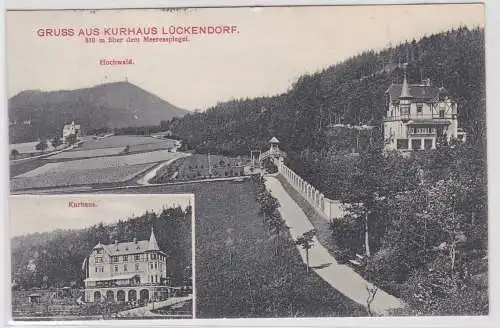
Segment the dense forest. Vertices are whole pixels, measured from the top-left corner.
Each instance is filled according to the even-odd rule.
[[[483,315],[488,313],[488,224],[487,175],[485,149],[468,144],[442,144],[438,150],[425,152],[406,158],[395,152],[384,155],[375,149],[362,153],[355,160],[335,163],[345,173],[339,180],[338,189],[339,197],[346,206],[347,214],[339,220],[331,221],[331,230],[336,243],[337,251],[335,255],[338,260],[346,260],[358,254],[366,255],[360,270],[369,279],[385,290],[403,299],[409,306],[407,314],[419,315]]]
[[[349,133],[341,139],[332,136],[331,123],[364,124],[380,127],[384,114],[384,93],[392,82],[401,83],[403,75],[402,63],[408,63],[407,74],[410,83],[420,83],[421,79],[430,78],[432,84],[446,87],[453,98],[457,99],[460,125],[466,129],[471,140],[485,138],[485,72],[484,29],[478,28],[472,30],[464,27],[445,32],[426,36],[419,40],[412,40],[379,52],[367,51],[315,73],[301,76],[286,93],[270,97],[261,97],[250,99],[238,99],[218,104],[202,112],[189,114],[170,121],[170,130],[199,152],[215,152],[231,154],[247,154],[252,149],[266,149],[268,140],[274,135],[280,140],[285,151],[302,155],[312,152],[322,153],[334,151],[349,150],[356,147],[356,136]]]
[[[185,279],[190,279],[191,271],[185,269],[191,267],[192,252],[191,247],[191,207],[184,209],[178,207],[165,209],[158,215],[152,212],[148,212],[138,217],[122,220],[115,224],[106,225],[100,224],[79,230],[59,230],[16,237],[11,239],[12,257],[12,280],[15,281],[16,287],[26,289],[34,287],[44,288],[70,286],[83,287],[84,272],[82,270],[82,263],[97,243],[110,244],[116,240],[120,242],[131,241],[135,238],[139,240],[149,240],[151,232],[153,226],[159,247],[169,255],[167,266],[171,280],[175,284],[182,284]]]

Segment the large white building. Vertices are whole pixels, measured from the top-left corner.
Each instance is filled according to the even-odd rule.
[[[79,124],[75,124],[75,122],[73,121],[69,124],[65,124],[63,128],[62,139],[64,141],[71,135],[75,135],[78,137],[80,135],[80,131],[81,129]]]
[[[385,93],[386,103],[386,116],[384,120],[384,137],[386,150],[393,150],[410,151],[436,148],[436,142],[440,136],[445,136],[449,142],[453,138],[465,141],[466,135],[458,126],[457,111],[457,102],[451,99],[447,90],[443,87],[432,86],[429,78],[418,84],[408,84],[405,73],[403,84],[392,84]]]
[[[136,301],[140,300],[147,301],[166,299],[168,294],[167,277],[167,254],[160,250],[152,228],[149,240],[134,240],[130,242],[118,242],[108,245],[104,245],[99,242],[93,249],[87,260],[86,266],[85,293],[85,301],[90,302],[96,302],[106,300],[120,302]]]

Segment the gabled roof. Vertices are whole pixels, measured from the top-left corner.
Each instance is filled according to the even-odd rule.
[[[417,84],[408,84],[408,96],[412,97],[418,100],[431,100],[437,98],[440,92],[447,92],[443,87],[441,91],[439,87]],[[390,96],[392,100],[399,99],[402,93],[403,89],[403,84],[392,84],[386,91]]]
[[[146,251],[148,248],[149,240],[142,240],[137,242],[131,241],[133,242],[124,242],[113,244],[106,245],[102,245],[105,252],[111,256],[124,255],[139,253]]]
[[[103,248],[104,252],[111,256],[126,255],[131,254],[135,254],[153,250],[160,251],[157,241],[152,228],[151,231],[151,235],[149,240],[145,240],[126,242],[115,243],[107,245],[103,245],[100,242],[92,249]]]
[[[269,141],[269,143],[279,143],[279,141],[276,137],[272,137]]]

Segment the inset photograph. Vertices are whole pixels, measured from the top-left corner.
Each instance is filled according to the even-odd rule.
[[[193,297],[193,267],[194,261],[193,248],[194,215],[192,209],[194,197],[188,194],[164,195],[26,195],[10,196],[9,201],[10,206],[12,319],[25,321],[50,320],[156,319],[193,319],[194,308]]]

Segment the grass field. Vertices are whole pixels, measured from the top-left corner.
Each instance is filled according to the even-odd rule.
[[[181,153],[173,153],[166,150],[159,150],[150,152],[133,154],[120,156],[100,157],[76,160],[46,163],[29,171],[20,174],[10,179],[11,190],[15,190],[31,188],[42,188],[68,186],[89,185],[124,182],[129,180],[160,162],[167,161],[177,157]]]
[[[72,159],[85,158],[103,156],[119,155],[125,149],[125,145],[121,147],[117,147],[101,148],[96,149],[78,150],[68,151],[59,153],[48,157],[49,160],[66,159]]]
[[[140,164],[115,167],[97,168],[90,170],[78,168],[62,171],[53,170],[35,176],[27,177],[18,177],[10,179],[10,187],[11,191],[21,190],[19,189],[38,188],[67,187],[71,186],[90,185],[125,182],[146,171],[154,166],[154,162],[147,164]]]
[[[306,276],[306,269],[297,250],[287,237],[279,240],[281,249],[276,253],[277,240],[269,235],[262,223],[253,185],[250,181],[241,183],[223,182],[168,186],[153,186],[130,190],[116,190],[115,193],[195,193],[196,225],[196,299],[197,318],[273,317],[284,317],[357,316],[366,315],[364,309],[339,293],[313,272]],[[108,190],[102,193],[113,192]]]
[[[35,142],[31,142],[14,144],[10,144],[9,147],[10,151],[14,150],[13,149],[17,150],[20,154],[29,153],[40,153],[40,151],[36,150],[36,145],[40,142],[36,141]],[[47,143],[48,148],[44,151],[47,152],[54,150],[54,148],[49,140]]]
[[[162,149],[166,149],[170,148],[175,144],[175,140],[167,139],[162,139],[145,136],[139,136],[123,135],[121,136],[112,136],[99,139],[91,139],[85,142],[80,148],[81,150],[94,149],[109,148],[127,146],[128,144],[130,152],[139,151],[148,151]]]
[[[210,155],[210,166],[209,163],[209,156],[202,154],[194,154],[191,156],[177,160],[171,165],[162,168],[158,171],[156,176],[153,181],[158,183],[174,181],[200,179],[212,177],[216,178],[238,176],[243,175],[243,166],[249,163],[249,158],[237,158],[215,155]]]

